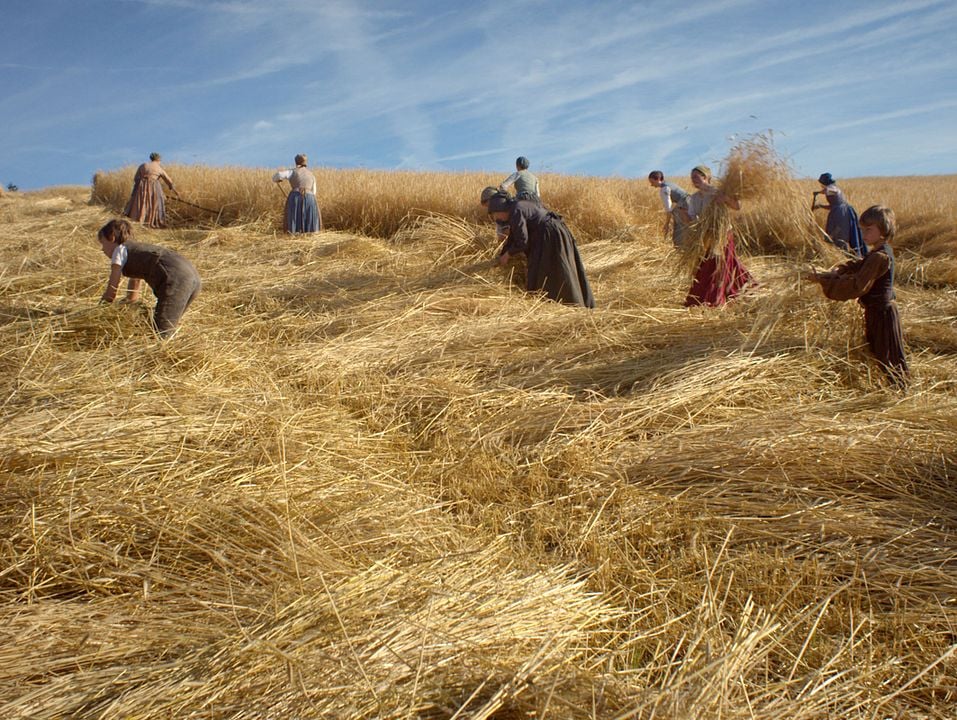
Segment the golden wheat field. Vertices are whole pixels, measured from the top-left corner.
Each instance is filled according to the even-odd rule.
[[[96,230],[123,208],[134,168],[97,173],[93,189],[64,187],[0,197],[0,490],[0,718],[702,718],[779,720],[957,718],[957,176],[842,181],[857,211],[884,201],[899,213],[897,296],[914,380],[907,392],[892,389],[868,355],[858,305],[828,301],[800,274],[836,261],[809,209],[814,183],[766,172],[734,218],[745,262],[761,285],[722,309],[681,307],[689,279],[660,226],[657,196],[644,179],[542,176],[543,198],[575,231],[598,305],[592,312],[526,295],[512,270],[489,267],[495,236],[476,201],[481,187],[500,178],[475,174],[316,170],[325,232],[291,237],[280,233],[283,197],[264,169],[167,166],[186,204],[169,200],[170,230],[136,229],[136,238],[177,249],[198,267],[205,286],[172,341],[158,342],[148,328],[150,293],[143,304],[98,304],[110,265],[95,242]]]

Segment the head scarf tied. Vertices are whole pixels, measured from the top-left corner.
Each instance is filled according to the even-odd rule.
[[[705,177],[706,179],[710,180],[712,176],[711,170],[708,166],[702,165],[698,165],[693,168],[691,172],[697,172]]]
[[[826,186],[834,184],[834,180],[831,173],[827,172],[820,174],[818,182],[822,185]]]
[[[491,186],[487,186],[482,190],[481,194],[481,198],[480,202],[483,204],[487,203],[490,198],[496,194],[501,192],[498,188]]]
[[[509,211],[514,203],[515,202],[511,200],[504,194],[496,194],[489,197],[487,208],[489,214],[497,212],[505,212]]]

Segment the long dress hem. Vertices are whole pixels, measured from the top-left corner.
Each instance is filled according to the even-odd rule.
[[[160,180],[166,183],[168,187],[173,188],[172,181],[157,160],[139,165],[134,177],[134,186],[129,199],[122,214],[134,221],[153,228],[162,228],[166,227],[165,197]]]
[[[713,255],[703,260],[697,270],[691,287],[684,302],[685,307],[703,305],[714,307],[723,305],[729,300],[735,297],[748,287],[756,284],[751,274],[738,259],[735,250],[733,233],[729,233],[724,255],[723,262],[719,264],[718,257]]]
[[[152,228],[166,228],[165,197],[159,180],[152,179],[144,177],[136,181],[132,194],[122,214],[134,221]]]
[[[541,238],[529,242],[527,290],[544,292],[550,299],[567,304],[577,305],[589,308],[595,308],[595,302],[574,237],[561,218],[550,212],[543,225]]]
[[[284,230],[288,233],[311,233],[319,231],[321,223],[316,197],[314,194],[301,192],[294,189],[288,195],[285,208],[284,223]]]

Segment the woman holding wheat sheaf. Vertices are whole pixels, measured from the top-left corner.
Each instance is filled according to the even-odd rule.
[[[307,156],[303,154],[297,154],[294,159],[296,167],[290,170],[280,170],[273,175],[273,181],[279,183],[286,179],[290,184],[291,188],[286,200],[284,218],[284,228],[287,233],[308,233],[317,232],[322,229],[321,217],[316,198],[316,190],[317,184],[315,176],[307,167]]]
[[[687,236],[683,251],[687,263],[689,259],[694,263],[695,270],[692,285],[684,302],[685,306],[705,305],[714,307],[723,305],[754,282],[752,276],[737,257],[728,210],[740,210],[740,202],[733,194],[727,193],[711,184],[711,171],[707,166],[698,165],[691,172],[691,182],[698,191],[687,199],[686,207],[679,209],[688,225]]]
[[[172,180],[162,167],[160,163],[161,157],[159,153],[154,152],[149,155],[150,161],[139,166],[135,174],[134,185],[130,198],[122,214],[134,221],[155,228],[161,228],[166,227],[165,198],[160,181],[164,182],[174,194],[178,195]]]

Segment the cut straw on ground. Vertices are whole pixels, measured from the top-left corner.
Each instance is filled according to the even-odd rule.
[[[721,309],[682,308],[687,283],[674,279],[680,256],[651,231],[660,225],[655,193],[638,181],[552,178],[554,205],[574,227],[599,307],[590,312],[532,297],[491,261],[498,245],[476,202],[485,176],[323,172],[332,230],[307,237],[277,235],[279,194],[252,170],[168,168],[185,198],[210,209],[235,200],[243,211],[214,223],[185,214],[167,232],[136,228],[137,238],[172,247],[197,265],[205,286],[174,339],[161,344],[149,332],[150,297],[142,305],[98,305],[109,265],[93,238],[112,213],[75,187],[0,197],[0,435],[0,635],[0,716],[7,718],[759,718],[951,718],[957,698],[957,353],[955,292],[940,282],[957,253],[925,218],[897,291],[915,381],[907,393],[893,390],[866,351],[859,308],[831,302],[799,280],[805,262],[825,266],[838,259],[811,231],[803,181],[782,177],[777,159],[746,154],[727,163],[749,200],[734,218],[748,266],[762,286]],[[100,175],[96,196],[113,208],[130,192],[126,170]],[[874,181],[874,194],[894,206],[897,185]],[[846,185],[860,206],[871,193],[863,179]],[[953,178],[927,179],[928,198]],[[940,217],[952,218],[952,198],[940,200]],[[345,190],[375,181],[370,196]],[[190,187],[232,187],[204,195]]]

